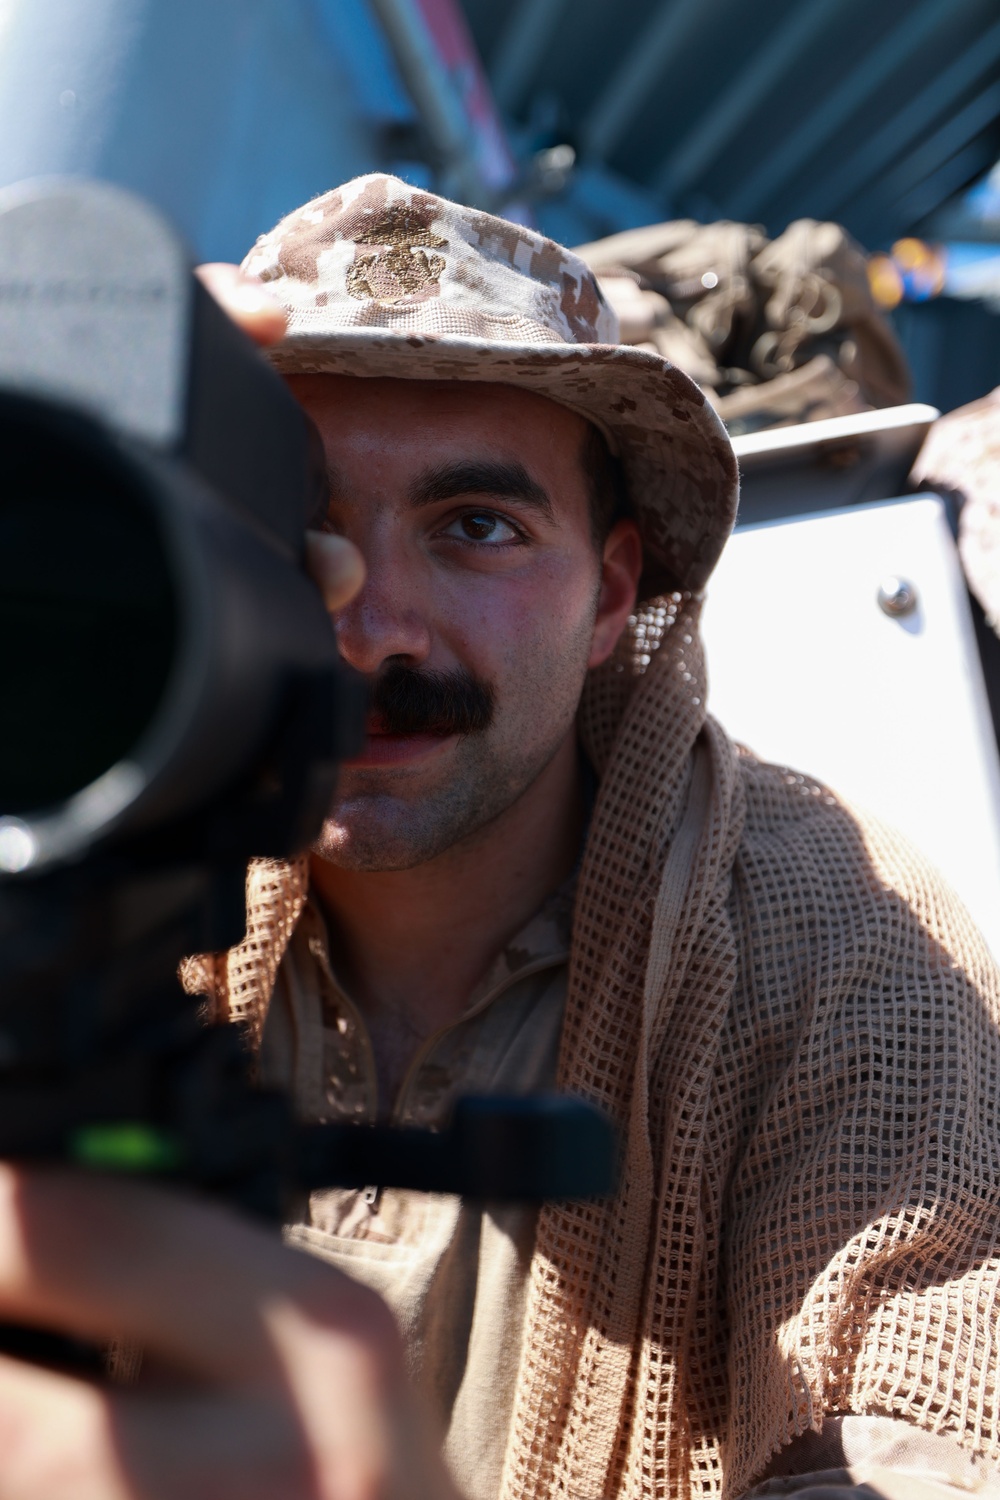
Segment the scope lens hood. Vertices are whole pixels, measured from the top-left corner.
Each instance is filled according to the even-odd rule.
[[[336,644],[321,598],[278,539],[214,492],[184,465],[111,432],[98,418],[33,397],[0,393],[0,438],[8,472],[0,504],[0,641],[0,695],[6,732],[0,737],[0,876],[38,873],[122,837],[196,810],[248,768],[273,731],[289,678],[337,673]],[[329,717],[337,713],[335,690],[330,688]]]
[[[0,869],[30,862],[29,838],[15,828],[69,804],[108,777],[146,732],[163,697],[176,655],[179,629],[177,594],[160,523],[142,474],[102,428],[73,411],[27,397],[2,394],[0,398],[0,448],[4,452],[5,482],[0,503],[0,556],[4,561],[0,592],[0,698],[5,726],[0,750]]]

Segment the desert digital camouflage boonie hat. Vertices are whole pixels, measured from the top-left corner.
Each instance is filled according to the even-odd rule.
[[[248,254],[242,268],[268,284],[290,314],[287,335],[268,355],[281,373],[336,373],[416,379],[474,380],[515,385],[566,405],[599,426],[620,458],[645,546],[644,598],[674,588],[701,589],[711,572],[734,521],[738,491],[737,466],[725,428],[691,379],[658,355],[619,344],[617,320],[581,259],[535,231],[446,200],[386,175],[372,173],[329,192],[288,215]]]

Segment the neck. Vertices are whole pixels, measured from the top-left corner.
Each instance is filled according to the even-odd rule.
[[[462,1014],[471,991],[498,952],[570,873],[577,858],[583,826],[583,798],[575,736],[570,734],[548,766],[515,804],[485,828],[428,862],[409,870],[366,872],[342,870],[314,855],[311,862],[311,887],[334,920],[338,939],[338,958],[355,998],[367,1014],[377,1046],[380,1017],[413,1038],[414,1044]]]

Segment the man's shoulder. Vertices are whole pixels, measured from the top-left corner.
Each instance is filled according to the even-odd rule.
[[[877,958],[886,972],[900,974],[918,968],[962,968],[980,987],[1000,988],[995,964],[966,908],[925,856],[908,839],[866,811],[853,805],[820,780],[788,767],[764,762],[740,746],[735,751],[745,801],[745,818],[733,873],[733,903],[745,917],[748,911],[766,928],[794,929],[799,943],[808,938],[812,951]]]

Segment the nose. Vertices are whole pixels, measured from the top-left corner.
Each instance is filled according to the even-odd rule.
[[[359,593],[335,617],[338,644],[344,660],[361,673],[374,676],[392,659],[415,667],[426,662],[431,648],[431,636],[426,617],[415,595],[415,579],[378,548],[366,554],[367,577]]]

